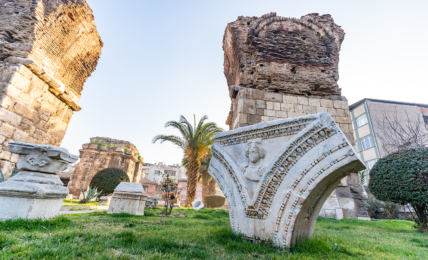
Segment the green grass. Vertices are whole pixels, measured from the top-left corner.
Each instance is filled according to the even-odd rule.
[[[340,221],[320,217],[312,240],[302,242],[288,251],[281,249],[270,244],[251,243],[231,231],[227,211],[220,210],[214,211],[207,209],[196,211],[189,209],[174,209],[173,212],[186,212],[187,218],[164,218],[166,225],[159,225],[160,217],[155,214],[161,209],[146,210],[146,215],[141,217],[127,214],[118,214],[108,215],[104,212],[60,216],[53,220],[21,220],[0,222],[0,259],[198,259],[366,259],[428,259],[428,234],[419,232],[412,228],[414,222],[393,220],[372,222],[346,219]]]
[[[84,206],[99,206],[99,202],[95,201],[92,201],[87,204],[78,204],[79,200],[75,199],[77,200],[68,200],[64,199],[63,201],[63,205],[66,207]]]

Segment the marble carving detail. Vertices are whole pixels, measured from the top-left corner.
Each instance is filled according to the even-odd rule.
[[[67,168],[68,164],[76,162],[79,157],[69,153],[67,149],[59,147],[18,142],[9,142],[8,147],[9,151],[20,155],[17,164],[19,173],[0,184],[0,220],[15,219],[20,218],[24,219],[47,218],[53,218],[57,216],[61,208],[63,199],[67,196],[69,192],[68,188],[63,186],[58,174]]]
[[[339,183],[341,178],[352,172],[364,169],[364,165],[359,160],[349,142],[327,112],[297,118],[272,121],[228,131],[217,135],[209,171],[214,178],[225,195],[229,204],[231,224],[234,231],[241,233],[249,239],[273,240],[278,246],[289,247],[295,239],[296,235],[311,237],[319,211],[330,193]],[[282,130],[293,124],[298,126],[299,131],[294,132],[294,136],[283,137],[291,133],[286,130],[284,135]],[[301,230],[293,230],[297,223]],[[304,222],[308,222],[305,227],[300,224]],[[305,124],[296,124],[296,122],[305,122]],[[265,134],[265,130],[269,133],[275,134]]]

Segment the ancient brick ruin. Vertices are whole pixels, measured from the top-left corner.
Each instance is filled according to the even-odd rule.
[[[92,11],[85,0],[0,0],[0,151],[1,167],[7,179],[8,178],[19,156],[8,151],[8,142],[13,141],[60,146],[73,113],[81,109],[78,105],[84,82],[96,68],[103,44],[96,28]]]
[[[331,115],[351,144],[355,145],[351,120],[347,99],[341,95],[341,91],[337,83],[339,76],[338,72],[339,52],[345,35],[344,30],[334,23],[333,18],[329,15],[308,14],[299,18],[289,18],[277,16],[275,12],[258,17],[245,17],[241,16],[235,21],[227,25],[223,39],[224,61],[224,71],[227,81],[231,103],[231,109],[225,123],[232,129],[268,121],[284,118],[291,118],[326,111]],[[361,185],[352,186],[359,177],[356,173],[343,180],[339,186],[346,190],[347,197],[337,198],[334,191],[326,206],[332,205],[330,210],[320,212],[326,216],[341,214],[345,217],[355,217],[368,215],[361,201],[353,201],[357,198],[351,194],[363,193]],[[339,211],[334,210],[342,205]]]
[[[91,143],[83,144],[83,149],[79,150],[80,154],[80,160],[72,174],[68,186],[70,193],[76,196],[80,196],[80,189],[87,189],[94,175],[99,171],[106,168],[118,168],[126,172],[131,182],[139,183],[141,179],[143,164],[143,159],[139,154],[139,152],[135,145],[127,141],[120,140],[102,137],[94,137],[89,139]]]

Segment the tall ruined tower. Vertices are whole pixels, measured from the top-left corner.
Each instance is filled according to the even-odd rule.
[[[339,76],[338,68],[339,58],[339,53],[345,34],[342,28],[335,24],[333,18],[329,15],[308,14],[299,18],[289,18],[277,16],[275,12],[258,17],[245,17],[241,16],[235,21],[227,25],[223,39],[224,61],[224,71],[227,81],[231,103],[231,110],[226,122],[231,129],[267,121],[283,118],[290,118],[327,111],[334,119],[351,143],[355,145],[352,124],[347,99],[341,95],[341,90],[337,83]],[[358,174],[353,174],[344,180],[328,200],[321,212],[323,216],[331,216],[354,218],[367,216],[364,204],[361,200],[362,189],[358,181]]]
[[[96,28],[92,11],[85,0],[0,0],[0,153],[1,167],[7,178],[15,165],[18,156],[9,152],[7,145],[10,140],[24,142],[60,146],[73,113],[81,109],[78,105],[84,82],[96,68],[103,44]]]

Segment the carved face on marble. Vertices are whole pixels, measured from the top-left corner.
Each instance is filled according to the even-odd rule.
[[[264,148],[261,140],[252,140],[254,141],[249,141],[247,144],[247,148],[245,154],[249,161],[247,167],[246,165],[243,169],[244,176],[249,180],[254,182],[258,182],[264,173],[263,160],[265,158],[266,152]]]

